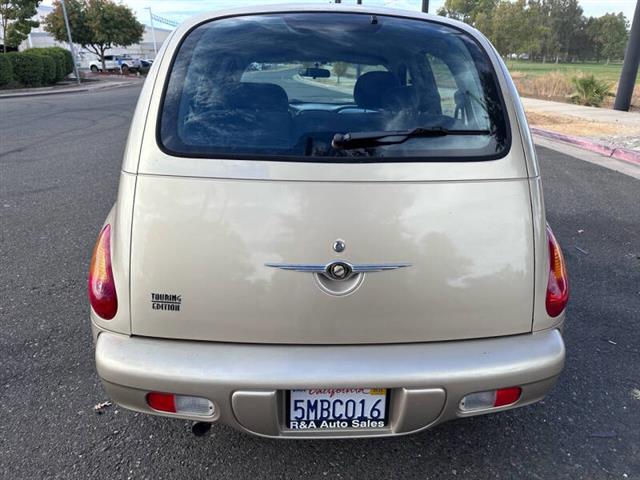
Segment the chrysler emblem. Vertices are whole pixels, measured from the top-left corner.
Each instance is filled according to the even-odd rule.
[[[321,275],[331,280],[338,281],[348,280],[356,275],[360,274],[389,271],[409,267],[412,265],[408,263],[382,263],[360,264],[351,264],[341,260],[337,260],[326,264],[301,264],[279,263],[265,263],[265,266],[288,271],[306,272]]]
[[[343,260],[336,260],[325,264],[319,263],[265,263],[266,267],[289,271],[308,273],[312,273],[318,287],[324,292],[333,296],[343,296],[348,295],[358,289],[363,282],[365,275],[370,273],[390,271],[410,267],[410,263],[367,263],[355,264],[349,263]]]
[[[337,261],[329,264],[326,268],[326,273],[331,279],[339,281],[345,280],[351,277],[352,273],[351,267],[347,263]]]

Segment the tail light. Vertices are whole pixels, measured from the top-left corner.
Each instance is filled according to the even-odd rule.
[[[155,392],[151,392],[146,395],[146,399],[149,406],[154,409],[160,411],[172,413],[176,413],[175,398],[174,394],[167,393]]]
[[[515,403],[520,397],[522,391],[520,387],[511,387],[507,388],[496,390],[496,397],[494,403],[494,407],[509,405]]]
[[[170,393],[158,392],[151,392],[146,395],[147,404],[153,409],[161,412],[195,415],[204,416],[210,416],[214,414],[215,410],[214,404],[209,400],[205,398],[192,396],[180,395]]]
[[[472,393],[465,396],[461,401],[459,406],[462,411],[474,411],[483,410],[510,405],[516,403],[520,398],[523,389],[518,386],[495,390]]]
[[[88,294],[91,306],[97,315],[106,320],[112,319],[116,315],[118,305],[115,284],[112,270],[111,257],[111,227],[107,224],[100,233],[94,249],[89,270]]]
[[[569,296],[569,290],[567,270],[563,255],[560,247],[551,229],[547,225],[547,233],[549,252],[549,275],[546,296],[546,309],[548,314],[552,317],[558,316],[565,308],[568,302]]]

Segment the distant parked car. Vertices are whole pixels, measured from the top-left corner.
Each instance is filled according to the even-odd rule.
[[[563,371],[565,352],[562,331],[568,297],[568,275],[559,245],[546,222],[540,170],[524,112],[506,67],[489,41],[474,28],[442,17],[372,7],[309,5],[298,7],[253,7],[198,17],[182,25],[168,42],[141,95],[125,149],[117,201],[99,233],[89,271],[89,296],[97,372],[112,400],[134,411],[210,423],[219,422],[263,437],[294,438],[382,437],[417,432],[448,420],[504,411],[541,401]],[[352,86],[326,89],[291,73],[303,68],[322,77],[319,62],[345,62],[353,72],[363,68]],[[501,432],[490,427],[486,440]]]
[[[105,67],[107,71],[116,71],[124,73],[134,72],[138,70],[137,61],[128,55],[105,55]],[[91,71],[95,73],[103,71],[102,61],[99,58],[90,62],[89,67]]]
[[[140,59],[139,62],[138,71],[143,74],[146,74],[149,70],[153,64],[153,60],[147,59]]]

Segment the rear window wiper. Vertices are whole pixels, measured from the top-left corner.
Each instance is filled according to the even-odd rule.
[[[404,142],[412,138],[426,138],[441,137],[451,135],[491,135],[491,130],[447,129],[442,127],[420,127],[410,130],[358,132],[351,132],[343,134],[335,134],[332,141],[332,147],[335,149],[350,149],[365,148],[388,145],[399,144]]]

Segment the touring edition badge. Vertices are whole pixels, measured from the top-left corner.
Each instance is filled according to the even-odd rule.
[[[152,293],[151,293],[151,305],[153,310],[176,311],[180,311],[181,305],[181,294]]]

